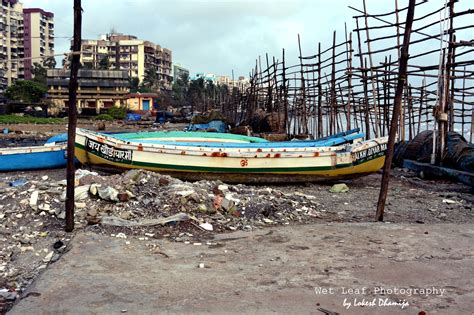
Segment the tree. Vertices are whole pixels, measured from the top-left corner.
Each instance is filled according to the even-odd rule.
[[[156,69],[152,68],[148,68],[150,69],[145,69],[145,71],[144,78],[142,83],[143,87],[148,88],[152,90],[157,90],[159,85],[159,78],[157,74]]]
[[[182,73],[173,84],[172,87],[172,98],[176,105],[181,106],[186,105],[188,99],[189,79],[189,75],[185,73]]]
[[[28,80],[17,80],[14,84],[7,88],[5,95],[8,98],[12,100],[17,101],[28,103],[36,103],[40,102],[42,98],[43,98],[47,91],[46,86],[40,83],[34,81]]]
[[[45,58],[45,60],[43,62],[43,66],[48,69],[53,69],[55,68],[57,63],[56,62],[55,58],[52,56]]]
[[[193,113],[195,109],[199,111],[203,109],[204,97],[205,86],[205,82],[203,78],[199,78],[195,80],[191,80],[188,93],[191,104],[191,110]]]
[[[136,93],[138,91],[140,83],[138,77],[132,77],[130,78],[129,79],[129,84],[130,90],[132,93]]]
[[[109,63],[109,59],[108,56],[103,56],[100,60],[99,62],[98,69],[103,70],[108,70],[110,65]]]
[[[46,88],[47,84],[46,80],[47,74],[47,69],[40,64],[35,62],[33,65],[34,67],[32,71],[33,77],[33,81],[38,83],[40,84]]]

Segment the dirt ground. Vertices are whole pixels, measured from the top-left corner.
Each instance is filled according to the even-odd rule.
[[[157,239],[142,241],[135,239],[120,239],[91,232],[80,232],[71,243],[71,249],[58,261],[50,266],[23,295],[23,299],[12,309],[11,314],[115,314],[119,313],[142,314],[169,313],[258,314],[417,314],[422,311],[428,314],[471,314],[474,307],[474,283],[472,275],[474,260],[472,245],[474,234],[474,224],[432,224],[428,225],[369,223],[339,223],[298,225],[260,229],[252,232],[238,232],[216,235],[200,243],[186,244]]]

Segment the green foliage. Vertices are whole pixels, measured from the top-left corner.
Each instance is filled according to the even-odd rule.
[[[38,83],[45,87],[46,89],[47,85],[46,81],[47,73],[47,69],[43,67],[40,63],[36,63],[36,61],[33,65],[34,67],[32,71],[33,77],[33,81]]]
[[[104,56],[104,58],[103,56],[99,62],[98,68],[101,70],[105,70],[109,69],[109,65],[110,67],[108,56]]]
[[[142,86],[143,88],[147,88],[153,90],[159,90],[159,77],[156,71],[156,69],[152,68],[150,69],[145,69],[145,71],[144,78],[142,82]]]
[[[185,73],[184,73],[173,83],[172,90],[172,99],[176,102],[178,106],[185,106],[188,101],[189,80],[189,76]]]
[[[108,109],[107,114],[114,118],[115,119],[125,119],[127,111],[128,110],[124,107],[115,107],[115,106]]]
[[[139,78],[135,77],[131,77],[129,80],[130,92],[134,93],[138,92],[139,86],[140,85]]]
[[[0,124],[55,124],[59,124],[64,123],[67,121],[65,119],[61,118],[50,118],[36,117],[28,116],[6,115],[0,115]]]
[[[96,115],[95,120],[112,121],[114,120],[114,117],[110,116],[112,115],[106,114],[101,114],[97,116]]]
[[[26,80],[17,80],[14,84],[7,88],[5,95],[8,98],[15,101],[19,101],[27,103],[36,103],[41,101],[47,91],[46,86],[40,83],[34,81]]]

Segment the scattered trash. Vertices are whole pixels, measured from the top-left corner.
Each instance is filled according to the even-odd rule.
[[[23,186],[29,182],[25,179],[23,178],[21,179],[20,179],[13,181],[9,183],[9,186],[14,187],[19,187]]]
[[[119,201],[118,195],[119,193],[117,190],[112,187],[98,187],[98,194],[101,199],[106,200],[117,202]]]
[[[125,220],[114,216],[103,216],[100,222],[102,225],[119,226],[128,227],[143,226],[147,226],[162,225],[173,222],[186,221],[191,218],[185,213],[179,213],[172,216],[166,218],[158,219],[154,219],[144,220],[140,222],[132,221]]]
[[[442,202],[448,204],[454,204],[458,203],[457,201],[449,199],[443,199]]]

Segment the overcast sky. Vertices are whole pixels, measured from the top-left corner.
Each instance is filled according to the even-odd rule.
[[[264,58],[265,54],[280,57],[282,48],[286,49],[290,64],[297,64],[296,56],[298,51],[297,34],[301,36],[304,55],[315,54],[318,42],[323,42],[323,49],[332,44],[332,30],[337,30],[339,41],[343,41],[345,21],[350,31],[354,26],[353,16],[357,13],[347,7],[350,5],[362,9],[362,0],[125,0],[82,0],[83,11],[83,39],[96,39],[99,35],[107,33],[113,28],[118,32],[134,35],[141,39],[149,40],[172,50],[174,63],[179,63],[188,68],[192,74],[199,72],[213,73],[217,75],[230,75],[233,68],[235,76],[242,75],[247,76],[259,55]],[[68,52],[71,39],[59,37],[72,37],[73,14],[73,0],[22,0],[24,7],[39,7],[55,14],[56,53]],[[367,0],[367,6],[370,13],[380,13],[394,10],[394,0]],[[445,1],[431,0],[439,8]],[[407,0],[399,0],[401,6],[406,5]]]

